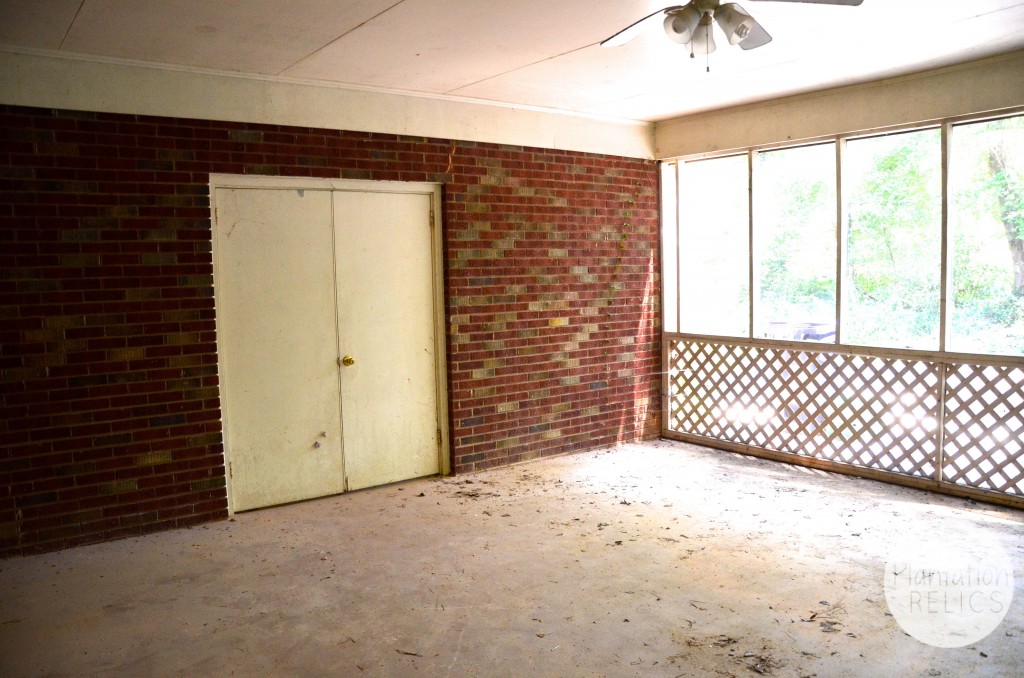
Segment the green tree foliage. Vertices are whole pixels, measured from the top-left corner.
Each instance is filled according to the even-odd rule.
[[[834,300],[834,287],[830,270],[820,271],[812,269],[798,269],[791,264],[801,258],[800,251],[806,243],[806,233],[813,225],[826,188],[823,181],[817,181],[791,184],[784,200],[781,222],[785,227],[777,229],[762,261],[762,275],[761,282],[764,293],[792,305],[802,304],[809,298],[830,302]]]
[[[847,141],[843,169],[847,221],[844,340],[854,344],[937,349],[942,311],[942,131],[937,128]],[[997,120],[962,124],[951,127],[949,174],[949,240],[952,280],[952,332],[947,335],[947,347],[956,351],[1024,355],[1024,115]],[[766,322],[797,323],[835,318],[835,207],[834,144],[762,152],[756,157],[754,191],[754,229],[759,311]]]
[[[844,333],[856,343],[929,348],[937,348],[939,313],[941,212],[940,165],[940,133],[937,129],[848,142],[848,153],[870,162],[848,189],[848,316]]]
[[[761,309],[766,321],[797,323],[808,322],[831,322],[835,315],[835,148],[832,144],[763,153],[758,158],[758,172],[755,182],[755,229],[759,236],[759,278]]]
[[[1024,117],[1017,117],[958,126],[953,129],[953,177],[950,184],[953,195],[954,301],[953,332],[957,350],[1011,354],[1024,354]]]
[[[1004,229],[1011,258],[1013,275],[1012,294],[1017,297],[1024,297],[1024,182],[1019,171],[1012,166],[1012,156],[1007,150],[1005,143],[997,143],[988,149],[987,156],[988,179],[985,186],[994,198],[996,214]]]

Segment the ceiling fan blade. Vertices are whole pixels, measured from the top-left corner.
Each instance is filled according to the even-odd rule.
[[[813,4],[842,5],[845,6],[858,6],[862,4],[863,0],[749,0],[753,2],[765,1],[778,2],[789,2]]]
[[[684,6],[679,5],[667,7],[657,11],[641,19],[601,42],[600,45],[604,47],[614,47],[622,45],[636,38],[647,26],[649,22],[653,24],[653,19],[658,18],[667,12],[680,9]]]
[[[747,37],[738,43],[743,50],[748,50],[763,46],[772,41],[772,37],[767,32],[760,24],[756,24],[751,28]]]

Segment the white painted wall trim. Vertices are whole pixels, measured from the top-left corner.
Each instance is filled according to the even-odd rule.
[[[63,55],[14,51],[0,47],[0,103],[49,108],[302,126],[495,143],[645,158],[654,158],[653,124],[640,121],[617,120],[447,97],[433,97],[206,71],[190,70],[109,60],[72,58]]]
[[[796,142],[888,127],[922,123],[966,115],[1010,109],[1024,105],[1024,50],[1006,55],[906,76],[677,118],[657,123],[655,127],[655,154],[660,159],[718,153],[787,142]]]

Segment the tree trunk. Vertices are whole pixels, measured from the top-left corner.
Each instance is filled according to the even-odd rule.
[[[1014,198],[1020,198],[1017,194],[1024,189],[1015,185],[1013,178],[1007,168],[1004,147],[1000,144],[989,149],[988,160],[991,181],[997,188],[997,196],[1000,218],[1004,228],[1012,260],[1013,270],[1013,296],[1024,297],[1024,236],[1024,228],[1017,222],[1020,218],[1017,213],[1018,207]]]

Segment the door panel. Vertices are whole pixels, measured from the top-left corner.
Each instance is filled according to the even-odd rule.
[[[433,301],[432,238],[430,219],[430,196],[421,194],[356,192],[335,192],[336,252],[339,355],[353,357],[354,365],[340,368],[343,433],[348,489],[357,489],[440,472],[437,436],[438,420]]]
[[[330,191],[299,190],[217,189],[216,292],[226,445],[228,449],[231,509],[237,511],[337,493],[344,490],[337,356],[331,196]]]

